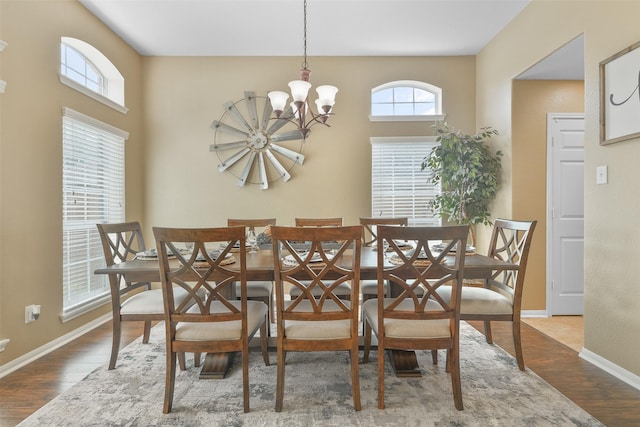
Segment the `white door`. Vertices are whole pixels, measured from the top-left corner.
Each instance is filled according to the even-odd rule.
[[[549,113],[547,126],[548,136],[547,155],[548,159],[547,196],[548,215],[547,220],[547,308],[549,315],[583,315],[584,284],[584,114],[569,114]]]

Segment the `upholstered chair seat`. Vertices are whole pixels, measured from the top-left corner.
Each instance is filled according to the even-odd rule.
[[[450,337],[450,321],[447,319],[433,320],[429,322],[413,319],[398,319],[386,318],[384,322],[385,330],[385,336],[389,338],[429,338]],[[366,319],[374,330],[379,330],[378,319],[378,303],[376,299],[369,299],[363,305],[363,312],[365,313]],[[397,306],[397,310],[402,311],[410,311],[415,307],[411,301],[405,300]],[[427,301],[425,310],[433,312],[438,311],[443,311],[440,305],[433,301]],[[392,298],[385,298],[384,302],[385,307],[396,300]]]
[[[351,321],[347,319],[345,320],[304,321],[289,320],[285,322],[284,328],[287,338],[291,339],[320,340],[326,340],[346,338],[350,338],[351,326]],[[313,310],[310,301],[301,301],[297,308],[298,312],[307,312],[311,313]],[[326,301],[325,312],[336,311],[340,310],[336,303],[332,301]],[[292,301],[285,301],[285,309],[292,305]],[[344,303],[348,306],[348,302]]]
[[[479,314],[500,314],[511,315],[513,312],[513,305],[510,299],[499,293],[485,288],[471,287],[463,287],[460,310],[462,315],[470,313]],[[450,301],[451,291],[450,287],[438,288],[438,294],[443,297],[446,301]]]
[[[241,338],[242,330],[242,325],[240,320],[211,323],[205,322],[179,323],[176,328],[176,340],[187,341],[203,341],[236,340]],[[247,329],[252,331],[258,329],[268,313],[268,306],[260,301],[249,300],[247,303]],[[216,301],[211,304],[210,313],[226,313],[228,310],[223,303]],[[198,306],[192,306],[187,313],[201,314]],[[241,309],[241,300],[228,301],[239,310]]]
[[[164,304],[163,300],[162,289],[154,289],[147,291],[138,293],[128,298],[122,303],[120,311],[121,315],[134,314],[159,314],[164,315]],[[181,289],[176,290],[176,297],[179,304],[185,300],[187,296],[187,292]]]

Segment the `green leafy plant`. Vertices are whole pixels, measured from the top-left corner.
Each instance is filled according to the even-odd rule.
[[[494,155],[484,141],[498,134],[497,130],[487,127],[483,128],[476,135],[469,135],[449,127],[446,123],[439,123],[434,126],[439,144],[433,148],[429,155],[423,159],[421,170],[428,168],[433,172],[431,179],[432,184],[441,184],[441,194],[436,196],[431,205],[432,209],[444,219],[452,223],[473,225],[480,224],[491,225],[489,207],[495,196],[500,186],[501,162],[502,152],[497,151]],[[475,234],[472,227],[471,243],[475,245]]]

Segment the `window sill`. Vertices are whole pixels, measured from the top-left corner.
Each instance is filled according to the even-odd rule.
[[[97,299],[62,313],[60,316],[61,323],[65,323],[76,318],[81,316],[97,308],[107,304],[111,304],[111,298],[109,292],[107,294]]]
[[[446,117],[445,113],[440,115],[409,116],[369,116],[370,122],[408,122],[412,121],[423,122],[428,122],[443,121]]]
[[[94,99],[124,114],[127,114],[128,110],[125,106],[121,105],[106,97],[90,90],[89,89],[61,74],[59,74],[59,78],[61,83]]]

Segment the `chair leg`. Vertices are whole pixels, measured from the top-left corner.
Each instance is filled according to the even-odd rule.
[[[243,398],[244,412],[247,413],[250,411],[250,405],[249,398],[250,400],[249,391],[249,366],[248,362],[249,354],[248,344],[248,340],[245,336],[243,347],[242,356],[242,360],[243,394]]]
[[[283,403],[285,371],[285,353],[283,349],[279,346],[277,350],[277,378],[276,397],[275,412],[282,412]]]
[[[267,320],[267,324],[269,324],[271,316],[272,306],[272,297],[273,293],[263,299],[263,302],[267,305],[268,309]],[[269,327],[265,329],[265,333],[267,337],[271,335],[270,327]]]
[[[260,338],[261,350],[265,364],[265,366],[270,366],[270,363],[268,351],[268,341],[267,330],[270,329],[269,325],[269,321],[267,317],[261,327],[260,332]]]
[[[354,407],[356,411],[360,411],[361,409],[360,384],[359,386],[359,353],[357,343],[354,347],[350,352],[351,360],[351,369],[352,393],[353,397]]]
[[[113,328],[112,341],[112,347],[110,360],[108,369],[112,370],[115,368],[118,355],[121,336],[121,322],[119,316],[114,316],[112,323]]]
[[[269,317],[270,323],[275,324],[275,292],[272,292],[271,295],[269,305]]]
[[[454,401],[456,409],[460,411],[463,410],[463,405],[461,385],[460,369],[459,356],[459,351],[458,347],[447,351],[450,356],[450,368]]]
[[[201,353],[199,352],[195,352],[194,355],[194,367],[200,367],[201,357]]]
[[[435,365],[439,364],[438,363],[438,354],[437,350],[431,350],[432,358],[432,363]]]
[[[177,353],[177,358],[180,366],[180,370],[185,372],[186,368],[185,353],[183,352],[179,352],[181,353]]]
[[[167,355],[166,357],[167,361],[166,372],[165,391],[163,413],[168,413],[171,411],[174,392],[175,379],[176,369],[176,353],[167,348]]]
[[[378,409],[385,409],[384,398],[384,371],[385,355],[383,346],[382,346],[379,338],[378,347]]]
[[[487,343],[492,344],[493,344],[491,329],[491,321],[487,320],[485,320],[484,323],[484,327],[485,335]]]
[[[370,298],[368,295],[364,294],[362,294],[362,300],[360,306],[360,311],[362,319],[361,321],[363,329],[363,334],[365,333],[366,323],[366,321],[364,311],[362,308],[365,302]]]
[[[145,321],[144,324],[143,341],[141,341],[145,344],[147,344],[149,341],[150,334],[151,328],[151,321]]]
[[[365,319],[364,324],[364,340],[363,359],[363,363],[368,363],[369,359],[369,355],[371,346],[372,335],[372,331],[371,327]]]
[[[523,356],[521,336],[521,324],[520,319],[514,319],[512,323],[514,344],[517,362],[520,370],[523,371],[525,370],[524,358]]]

